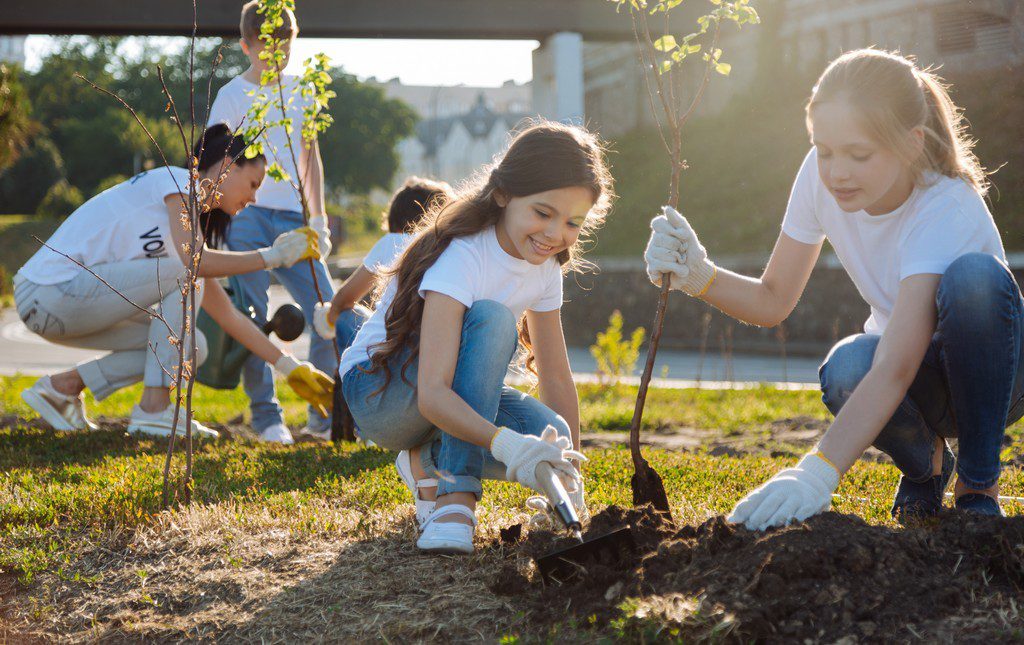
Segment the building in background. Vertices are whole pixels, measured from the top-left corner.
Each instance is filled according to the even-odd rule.
[[[734,65],[729,79],[715,79],[699,109],[713,113],[752,81],[756,73],[760,50],[781,52],[781,64],[793,69],[801,77],[820,72],[828,61],[844,51],[872,45],[914,55],[924,65],[940,65],[944,73],[960,73],[1014,66],[1024,63],[1024,2],[1017,0],[850,0],[778,0],[758,7],[766,24],[725,31],[722,42],[723,58]],[[585,108],[588,123],[609,137],[652,123],[648,93],[639,71],[638,56],[633,43],[584,43]],[[696,83],[700,65],[690,65],[688,70],[695,78],[683,78],[682,83]],[[771,47],[761,47],[768,38],[776,40]]]
[[[13,63],[23,67],[26,61],[25,46],[27,36],[0,36],[0,62],[5,63]]]
[[[507,144],[510,131],[532,112],[531,84],[517,84],[511,81],[494,88],[458,86],[442,86],[436,87],[403,85],[396,78],[379,85],[389,98],[401,99],[413,107],[420,117],[414,136],[401,142],[398,147],[401,164],[394,183],[401,184],[408,175],[419,175],[444,180],[455,185],[471,176],[479,167],[491,161]]]

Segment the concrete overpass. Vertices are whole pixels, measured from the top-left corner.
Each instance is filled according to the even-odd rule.
[[[632,24],[627,14],[617,14],[615,5],[607,0],[298,0],[297,7],[302,36],[330,38],[499,39],[536,39],[542,44],[534,53],[534,111],[547,117],[567,121],[580,121],[584,116],[584,90],[582,44],[584,40],[632,40]],[[188,0],[4,0],[0,16],[0,34],[172,35],[189,35],[192,28],[192,3]],[[243,0],[198,0],[198,31],[201,36],[237,37],[238,13]],[[678,11],[672,13],[675,31],[682,32],[692,25],[693,18]]]
[[[558,32],[574,32],[589,40],[617,40],[632,38],[631,25],[628,15],[617,15],[614,4],[605,0],[299,0],[297,4],[302,34],[308,37],[343,38],[482,38],[543,40]],[[192,3],[188,0],[5,0],[0,17],[0,33],[21,34],[164,35],[188,35],[192,26]],[[198,0],[199,34],[211,36],[237,36],[239,0]]]

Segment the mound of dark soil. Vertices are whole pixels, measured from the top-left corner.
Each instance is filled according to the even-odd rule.
[[[492,587],[497,592],[516,596],[538,622],[563,625],[567,614],[604,623],[622,615],[617,606],[626,598],[699,598],[703,622],[662,617],[683,636],[708,636],[706,617],[714,615],[730,624],[714,635],[744,641],[805,640],[832,642],[842,639],[885,641],[929,636],[942,640],[1023,638],[1024,620],[1019,612],[1024,600],[1024,518],[980,518],[952,512],[931,523],[905,529],[870,526],[858,517],[828,513],[793,527],[758,534],[728,524],[719,516],[699,526],[672,527],[651,511],[610,508],[595,517],[587,533],[593,537],[630,522],[639,546],[636,557],[608,566],[591,567],[575,584],[545,588],[535,574],[508,564]],[[569,543],[548,533],[533,532],[522,545],[532,558]]]

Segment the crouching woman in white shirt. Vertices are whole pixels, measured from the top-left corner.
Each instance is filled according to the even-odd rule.
[[[823,403],[837,416],[814,451],[751,493],[735,507],[730,519],[755,530],[782,525],[828,510],[840,478],[870,444],[888,454],[902,474],[891,512],[898,519],[939,514],[944,492],[956,470],[955,502],[956,508],[989,516],[1002,514],[998,503],[999,453],[1005,427],[1021,416],[1024,338],[1021,293],[1007,266],[1000,236],[983,199],[988,183],[964,133],[962,118],[939,79],[900,56],[875,50],[858,50],[834,60],[819,79],[806,110],[812,146],[796,179],[778,241],[762,277],[752,280],[712,265],[689,223],[671,208],[652,222],[653,233],[645,256],[651,279],[660,285],[662,273],[671,274],[671,286],[702,299],[745,323],[776,326],[790,314],[805,287],[824,240],[828,239],[872,313],[861,333],[842,340],[831,351],[820,369]],[[959,453],[956,461],[944,439],[957,437]]]
[[[169,327],[177,336],[182,326],[181,285],[184,278],[184,246],[190,238],[182,224],[183,192],[188,190],[188,170],[176,167],[160,167],[140,174],[93,197],[69,216],[38,252],[19,271],[14,279],[16,308],[27,328],[47,340],[61,345],[111,351],[107,355],[79,364],[76,368],[41,378],[21,396],[53,429],[68,431],[95,428],[84,413],[83,390],[87,387],[99,401],[122,388],[142,380],[145,386],[140,402],[133,407],[128,431],[161,436],[171,434],[173,409],[168,394],[178,367],[178,347],[170,341]],[[195,144],[201,182],[214,182],[228,168],[218,194],[210,197],[214,211],[203,216],[204,237],[214,245],[222,238],[230,217],[250,202],[265,175],[265,158],[236,158],[246,143],[221,124],[207,130],[202,152]],[[326,408],[330,405],[331,379],[277,349],[249,319],[235,309],[218,282],[199,280],[197,302],[230,334],[255,354],[278,367],[301,396]],[[198,274],[202,277],[219,277],[293,264],[306,257],[319,257],[316,234],[304,228],[280,235],[270,247],[240,254],[205,248]],[[197,329],[196,342],[200,363],[206,357],[205,339]],[[193,430],[200,436],[216,436],[216,432],[194,421]],[[151,316],[150,311],[160,312],[167,324]],[[184,420],[180,418],[178,432],[183,434]]]

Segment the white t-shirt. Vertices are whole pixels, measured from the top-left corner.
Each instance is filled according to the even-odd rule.
[[[800,243],[817,244],[827,238],[861,295],[871,308],[871,314],[863,327],[867,334],[882,334],[891,316],[901,280],[916,274],[943,274],[950,264],[961,255],[973,252],[989,253],[1006,263],[1000,235],[982,197],[965,180],[932,174],[926,178],[926,186],[916,188],[904,204],[892,212],[874,216],[862,211],[851,213],[844,212],[822,182],[818,173],[816,152],[813,148],[806,157],[795,181],[781,230]]]
[[[188,190],[188,170],[176,167],[159,167],[141,173],[91,198],[72,213],[51,236],[47,244],[87,266],[145,258],[164,258],[169,262],[168,271],[180,271],[183,267],[179,254],[174,250],[169,225],[169,215],[164,200],[167,196]],[[45,247],[41,247],[18,272],[26,279],[41,285],[57,284],[73,279],[83,270],[73,262]]]
[[[211,108],[209,124],[225,123],[234,130],[252,105],[260,91],[259,85],[250,82],[238,75],[220,88]],[[256,195],[255,205],[266,208],[302,212],[301,200],[289,181],[275,181],[267,176]],[[295,182],[299,176],[288,147],[288,137],[283,127],[270,128],[263,136],[264,149],[268,165],[276,161]],[[298,81],[294,75],[284,75],[282,80],[285,103],[294,99],[286,108],[287,116],[292,119],[293,129],[292,140],[296,157],[301,158],[302,145],[301,128],[304,106],[311,104],[312,98],[302,97],[300,92],[290,93]],[[281,120],[280,108],[274,106],[266,117],[273,121]],[[263,89],[268,92],[276,90],[275,85]]]
[[[422,298],[427,291],[435,291],[449,296],[469,308],[478,300],[491,300],[505,305],[518,321],[526,310],[541,312],[557,310],[561,307],[563,294],[561,267],[554,257],[537,266],[524,260],[512,257],[501,248],[493,226],[479,233],[453,240],[424,275],[418,291]],[[386,339],[385,318],[396,291],[393,279],[386,288],[379,305],[357,334],[352,344],[341,357],[338,375],[342,378],[352,367],[370,358],[369,348]]]
[[[367,270],[374,274],[378,274],[392,265],[405,249],[415,236],[408,233],[388,233],[381,238],[371,249],[364,258],[363,265]]]

